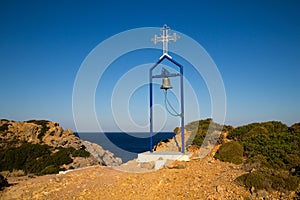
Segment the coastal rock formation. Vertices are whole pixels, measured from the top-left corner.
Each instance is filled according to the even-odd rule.
[[[1,133],[0,137],[2,141],[15,141],[16,146],[24,142],[35,144],[45,144],[54,147],[72,147],[76,149],[80,148],[82,144],[81,140],[75,136],[72,130],[68,129],[64,130],[58,123],[44,120],[32,120],[24,122],[19,122],[4,120],[0,120],[0,129]],[[4,147],[8,143],[2,142],[0,147]]]
[[[15,147],[18,147],[25,143],[47,145],[54,149],[65,148],[73,148],[76,150],[80,150],[89,152],[91,156],[85,157],[73,157],[73,162],[67,165],[62,166],[66,169],[73,168],[77,168],[89,166],[94,165],[117,166],[123,162],[120,158],[116,158],[112,152],[105,150],[100,146],[96,144],[90,142],[84,141],[77,137],[72,130],[68,129],[64,130],[58,123],[44,120],[31,120],[24,122],[18,122],[6,120],[0,120],[0,148],[3,149]]]
[[[85,146],[87,151],[95,158],[99,161],[101,165],[108,166],[119,166],[122,162],[121,158],[116,158],[113,153],[107,150],[105,150],[100,146],[94,143],[89,142],[87,141],[83,141],[83,145]]]

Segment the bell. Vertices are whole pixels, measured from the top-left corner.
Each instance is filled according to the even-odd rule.
[[[162,84],[160,88],[161,89],[166,89],[164,90],[172,89],[172,87],[170,83],[170,79],[167,77],[166,77],[162,79]]]

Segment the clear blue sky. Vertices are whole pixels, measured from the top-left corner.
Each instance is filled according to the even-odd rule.
[[[184,1],[161,1],[157,0],[145,1],[12,1],[0,1],[0,63],[1,75],[0,118],[5,118],[20,121],[31,119],[46,119],[59,122],[64,128],[74,129],[74,125],[72,113],[72,98],[73,86],[77,72],[86,56],[102,41],[120,32],[130,29],[142,27],[159,27],[165,24],[189,36],[201,44],[210,55],[216,64],[223,79],[227,97],[227,107],[226,124],[239,125],[255,121],[279,120],[290,125],[300,120],[300,1],[283,0],[279,1]],[[109,113],[97,113],[103,121]],[[105,123],[110,123],[113,131],[113,123],[107,118]],[[143,113],[137,110],[141,117],[148,118]],[[101,104],[97,103],[96,109],[101,110]],[[100,102],[101,90],[96,97]],[[202,118],[210,116],[203,114]]]

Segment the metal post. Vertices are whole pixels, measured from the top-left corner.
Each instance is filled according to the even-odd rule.
[[[173,59],[166,56],[167,59],[176,65],[180,68],[180,85],[181,93],[180,91],[181,95],[181,126],[182,142],[182,146],[181,151],[184,155],[185,151],[184,144],[185,137],[184,139],[184,97],[183,80],[183,66],[177,62]]]
[[[149,72],[150,76],[149,78],[150,86],[149,84],[150,88],[150,151],[152,154],[153,150],[152,148],[153,144],[153,119],[152,121],[153,117],[153,112],[152,108],[153,102],[152,85],[152,69],[150,69],[150,74]]]
[[[183,68],[181,65],[180,70],[180,76],[181,98],[181,125],[182,141],[182,154],[186,153],[185,152],[184,143],[185,140],[184,135],[184,101],[183,80]]]
[[[150,68],[149,73],[149,81],[150,85],[149,83],[150,97],[150,150],[151,154],[153,151],[152,146],[153,148],[153,77],[152,73],[155,68],[163,61],[164,57],[162,58],[156,62],[154,66]]]

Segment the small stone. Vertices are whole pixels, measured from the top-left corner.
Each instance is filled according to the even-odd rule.
[[[255,187],[253,186],[251,186],[250,191],[251,194],[254,194],[255,190]]]
[[[148,170],[154,169],[155,163],[156,162],[152,161],[150,162],[143,162],[139,164],[141,168],[150,169]]]
[[[217,187],[216,185],[216,192],[220,193],[224,191],[224,188],[222,186],[218,185]]]
[[[264,190],[259,190],[256,195],[256,197],[260,199],[260,198],[265,199],[268,197],[268,193]]]

